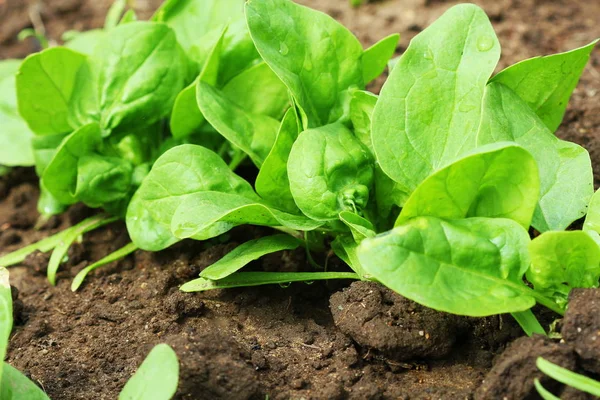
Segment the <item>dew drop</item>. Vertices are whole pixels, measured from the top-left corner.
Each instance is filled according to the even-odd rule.
[[[426,48],[428,49],[424,52],[423,57],[428,60],[433,60],[434,57],[433,54],[432,50],[430,48]]]
[[[291,286],[291,282],[286,282],[288,283],[279,283],[279,286],[282,288],[287,288]]]
[[[279,50],[280,54],[284,55],[284,56],[288,54],[289,53],[289,49],[288,47],[284,42],[280,42],[280,48]]]
[[[486,35],[479,37],[477,40],[477,49],[481,52],[489,51],[494,45],[494,41],[493,38],[487,35]]]

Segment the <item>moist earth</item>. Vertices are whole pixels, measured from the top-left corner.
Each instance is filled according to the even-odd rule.
[[[7,360],[44,388],[53,399],[113,399],[155,343],[167,342],[176,350],[181,362],[181,379],[176,398],[187,399],[313,399],[505,399],[537,398],[531,379],[539,376],[546,387],[564,399],[586,399],[584,395],[541,376],[535,367],[535,359],[541,355],[561,365],[597,377],[600,372],[600,292],[596,290],[575,290],[562,325],[563,343],[539,337],[525,338],[509,315],[478,319],[458,317],[429,310],[376,284],[360,282],[334,282],[213,291],[201,294],[182,294],[177,288],[240,243],[269,233],[268,229],[242,228],[208,242],[183,242],[168,250],[153,254],[139,251],[92,274],[77,293],[70,292],[70,279],[83,267],[120,247],[128,240],[124,224],[115,223],[91,233],[69,251],[67,263],[62,264],[57,287],[50,287],[44,276],[49,255],[35,252],[19,267],[11,268],[11,281],[15,287],[15,325]],[[491,18],[504,50],[499,69],[525,58],[573,49],[600,37],[600,3],[581,0],[477,0]],[[16,41],[18,32],[33,25],[45,30],[51,41],[59,43],[64,30],[100,28],[110,1],[74,0],[0,0],[0,58],[21,58],[40,48],[34,39]],[[367,47],[390,33],[401,32],[398,54],[405,50],[410,39],[456,2],[437,0],[393,0],[372,2],[354,10],[347,0],[302,0],[304,4],[326,12],[349,27]],[[16,169],[0,179],[0,245],[3,252],[14,250],[82,220],[95,211],[79,206],[72,207],[65,215],[40,222],[36,209],[38,191],[35,175],[31,169]],[[600,51],[595,51],[573,96],[557,136],[581,144],[590,151],[598,187],[600,180]],[[309,270],[303,250],[279,252],[249,266],[254,269],[296,271]],[[136,7],[142,17],[150,15],[159,0],[136,0]],[[378,93],[384,78],[380,78],[370,89]],[[340,262],[332,259],[332,268],[340,268]]]

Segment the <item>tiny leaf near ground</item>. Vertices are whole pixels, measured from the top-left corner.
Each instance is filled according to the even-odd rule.
[[[551,296],[558,296],[565,304],[571,288],[589,288],[598,287],[600,279],[600,248],[594,238],[584,231],[553,231],[544,233],[533,239],[529,245],[529,251],[531,255],[531,266],[527,272],[527,278],[533,285],[536,290]]]
[[[574,372],[553,363],[539,356],[536,361],[536,366],[544,373],[553,379],[568,386],[590,394],[594,396],[600,397],[600,382],[596,380]],[[536,385],[539,391],[540,385]]]
[[[0,267],[0,387],[3,380],[3,364],[6,356],[10,335],[12,330],[13,320],[12,295],[9,280],[9,273],[7,269],[3,267]]]
[[[176,354],[172,348],[166,344],[159,344],[153,348],[134,375],[126,384],[119,395],[119,400],[169,400],[174,396],[177,389],[179,377],[179,362]]]

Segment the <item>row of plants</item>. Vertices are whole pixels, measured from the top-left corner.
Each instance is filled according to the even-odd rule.
[[[40,178],[40,218],[61,213],[70,205],[79,202],[104,211],[62,232],[0,258],[2,267],[17,264],[34,251],[52,252],[47,275],[52,284],[71,244],[88,231],[124,218],[132,243],[85,268],[71,283],[76,291],[90,271],[140,249],[158,252],[184,239],[209,240],[245,224],[271,226],[277,233],[244,243],[180,288],[186,292],[235,287],[335,279],[375,280],[408,298],[436,310],[477,317],[510,312],[528,334],[546,332],[530,309],[537,303],[563,315],[571,288],[598,287],[600,276],[600,195],[594,195],[591,161],[585,148],[555,137],[573,91],[596,43],[563,53],[524,60],[494,75],[501,48],[486,13],[473,4],[453,7],[412,40],[404,54],[392,61],[400,36],[390,35],[366,50],[347,28],[326,15],[286,0],[213,1],[167,0],[149,21],[139,21],[123,0],[114,2],[104,29],[69,35],[65,45],[46,49],[29,57],[0,63],[0,107],[5,145],[0,151],[0,163],[7,166],[34,166]],[[307,272],[241,272],[241,268],[266,254],[305,246],[312,270]],[[312,259],[325,259],[331,251],[348,265],[348,271],[329,271]],[[364,89],[389,66],[390,74],[379,96]],[[241,169],[250,180],[234,173]],[[572,229],[583,218],[582,229]]]

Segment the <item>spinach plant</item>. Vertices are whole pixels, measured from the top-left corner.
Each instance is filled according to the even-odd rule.
[[[170,346],[162,343],[153,348],[134,375],[126,384],[119,396],[119,400],[170,400],[174,395],[178,386],[179,366],[177,356]],[[43,390],[19,371],[4,361],[13,325],[12,292],[9,282],[9,274],[6,268],[0,266],[0,400],[11,400],[28,399],[35,400],[50,400]]]
[[[455,6],[415,38],[395,64],[379,98],[365,90],[365,84],[382,72],[394,51],[398,36],[387,38],[365,51],[351,33],[328,16],[284,0],[250,0],[246,5],[246,17],[251,37],[261,57],[290,92],[291,106],[277,124],[228,98],[218,84],[200,80],[196,84],[196,101],[203,116],[233,147],[246,154],[259,170],[254,187],[229,170],[224,162],[209,150],[188,144],[173,149],[159,159],[132,200],[126,217],[133,242],[147,250],[159,250],[187,237],[204,241],[241,224],[267,225],[289,234],[310,248],[317,249],[314,238],[325,238],[334,252],[352,268],[352,273],[313,272],[292,274],[237,272],[249,261],[269,252],[289,248],[279,235],[244,244],[219,263],[203,271],[200,278],[181,287],[185,291],[305,280],[349,278],[376,280],[407,297],[438,310],[474,316],[511,312],[528,333],[545,333],[529,309],[537,302],[561,314],[569,288],[598,286],[597,233],[592,233],[597,212],[591,210],[586,232],[561,232],[586,213],[594,189],[589,154],[581,147],[553,136],[595,43],[570,52],[526,60],[492,76],[501,51],[486,14],[473,4]],[[578,249],[575,256],[559,244],[566,240]],[[543,234],[531,242],[528,230],[532,227]],[[534,285],[525,284],[525,275]]]
[[[69,34],[65,46],[48,48],[21,61],[13,60],[2,62],[0,70],[0,113],[9,123],[2,133],[11,146],[5,147],[6,154],[0,153],[0,163],[7,165],[35,165],[40,181],[41,194],[38,208],[43,218],[63,212],[70,204],[82,202],[91,207],[104,209],[105,213],[59,234],[0,258],[0,265],[8,266],[21,261],[33,250],[53,251],[48,270],[49,281],[54,284],[57,270],[72,242],[86,232],[124,217],[130,199],[158,156],[168,149],[182,143],[199,143],[216,151],[233,165],[242,162],[245,156],[216,132],[204,119],[196,102],[196,88],[199,82],[207,82],[223,90],[224,97],[240,99],[241,106],[250,108],[275,126],[277,118],[281,118],[289,101],[286,88],[261,60],[245,24],[242,5],[232,11],[233,2],[192,0],[165,1],[150,21],[138,21],[132,9],[125,13],[126,1],[117,0],[109,11],[104,29]],[[72,286],[77,289],[87,273],[111,260],[132,252],[136,247],[130,244],[84,270]],[[261,103],[255,98],[256,86],[268,90],[270,101]]]

